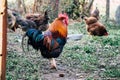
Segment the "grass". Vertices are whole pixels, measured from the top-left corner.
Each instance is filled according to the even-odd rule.
[[[78,31],[80,32],[78,33],[83,33],[84,35],[83,39],[79,42],[76,44],[72,43],[75,45],[67,45],[68,51],[69,49],[71,53],[71,57],[73,61],[74,59],[76,60],[80,63],[77,64],[80,64],[80,68],[81,68],[85,71],[93,71],[101,69],[99,66],[103,64],[98,62],[100,62],[101,59],[105,64],[104,67],[105,67],[105,71],[102,72],[97,75],[100,75],[100,77],[107,77],[118,78],[119,80],[120,76],[119,69],[120,67],[113,67],[112,69],[107,68],[107,66],[113,66],[109,64],[116,63],[116,65],[114,66],[119,66],[119,60],[118,63],[116,57],[119,56],[120,50],[120,35],[119,37],[120,33],[120,28],[117,28],[119,27],[114,25],[116,24],[109,23],[111,24],[105,23],[107,24],[103,23],[107,26],[108,33],[109,31],[109,36],[107,37],[94,37],[88,36],[85,30],[84,24],[79,23],[75,23],[73,27],[72,26],[70,26],[73,31],[75,30],[73,29],[77,30],[74,28],[72,28],[76,26],[79,27]],[[74,49],[75,53],[73,55],[73,51]],[[111,61],[116,61],[114,62]],[[104,75],[101,75],[102,74]]]
[[[71,41],[67,42],[61,55],[57,60],[62,66],[66,67],[71,70],[72,69],[74,73],[79,73],[82,71],[87,74],[87,76],[86,79],[87,80],[94,80],[96,76],[98,77],[97,80],[99,79],[102,80],[109,78],[113,78],[120,79],[120,60],[119,62],[120,56],[120,33],[120,28],[116,27],[114,24],[110,23],[105,23],[106,26],[109,33],[109,36],[105,37],[93,37],[88,35],[85,28],[85,24],[83,23],[73,23],[75,24],[70,24],[68,28],[69,28],[68,33],[70,34],[74,34],[79,33],[83,34],[83,38],[81,40],[77,41]],[[13,40],[15,35],[12,36],[12,34],[8,34],[8,47],[7,64],[7,69],[6,76],[7,80],[42,80],[42,75],[48,73],[46,69],[42,69],[46,67],[48,68],[49,67],[45,65],[48,64],[45,59],[41,58],[40,54],[34,54],[37,55],[31,58],[27,58],[29,57],[25,56],[30,54],[23,55],[23,52],[19,52],[17,48],[14,46],[20,44],[20,42],[14,42],[14,40],[10,41],[12,37],[13,38]],[[11,45],[12,44],[14,44],[16,44],[15,45],[11,47]],[[17,47],[21,47],[20,45]],[[11,44],[9,45],[10,42]],[[88,74],[86,73],[90,73]],[[73,70],[74,69],[76,70]],[[95,73],[96,72],[98,73]]]

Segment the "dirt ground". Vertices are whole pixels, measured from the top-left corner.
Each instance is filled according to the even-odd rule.
[[[99,76],[100,72],[104,71],[105,70],[101,68],[101,70],[87,71],[83,71],[79,64],[79,62],[74,60],[69,60],[69,57],[65,58],[63,54],[68,53],[70,52],[66,50],[63,50],[63,52],[60,57],[56,59],[57,63],[57,70],[50,69],[50,67],[49,60],[43,58],[40,54],[41,53],[34,52],[30,54],[25,54],[22,50],[21,45],[21,41],[23,33],[21,30],[19,30],[15,32],[8,31],[8,43],[7,47],[8,53],[7,58],[8,58],[10,58],[11,54],[13,58],[15,58],[16,64],[17,65],[13,68],[12,66],[12,72],[11,70],[8,66],[8,73],[13,74],[14,74],[13,78],[14,77],[17,75],[16,80],[118,80],[113,78],[108,79],[104,79]],[[25,77],[29,75],[34,77],[37,79],[29,79]],[[15,72],[17,71],[18,72],[18,76]],[[24,66],[25,64],[29,64],[27,65],[29,66]],[[94,77],[94,79],[89,78],[91,77]],[[8,62],[10,61],[7,59],[7,63]],[[24,61],[26,61],[27,59],[28,63]],[[29,65],[30,63],[31,65],[30,67]],[[22,68],[20,67],[21,65],[22,67]],[[27,71],[25,70],[28,69]],[[12,80],[15,78],[11,79]],[[21,71],[18,71],[19,70]]]
[[[40,54],[38,55],[35,55],[34,58],[37,58],[39,56],[41,58],[42,58],[43,62],[42,60],[43,64],[42,62],[42,74],[44,74],[40,77],[44,80],[84,80],[84,78],[87,74],[82,72],[78,74],[79,73],[75,73],[77,72],[76,69],[66,66],[64,66],[66,65],[61,63],[63,62],[59,59],[57,59],[57,70],[51,69],[50,68],[49,61],[47,59],[43,59],[41,56]],[[19,31],[15,32],[8,31],[8,43],[7,50],[10,51],[16,51],[18,55],[24,55],[24,54],[21,47],[21,41],[23,32],[22,32],[18,30]],[[30,61],[33,62],[33,63],[39,59],[34,60],[36,59]],[[26,57],[28,58],[26,59],[32,59],[30,58]],[[27,54],[26,56],[28,56]]]
[[[41,57],[40,53],[39,55],[34,55],[34,57],[32,56],[34,58],[38,58],[33,60],[31,60],[33,59],[26,56],[30,56],[28,55],[24,55],[27,57],[23,57],[26,58],[29,60],[29,58],[31,62],[35,63],[40,60],[42,60],[41,67],[42,70],[40,71],[38,71],[38,73],[42,71],[42,75],[40,74],[41,76],[39,77],[43,80],[85,80],[85,79],[89,73],[86,73],[80,70],[70,66],[64,64],[66,63],[62,62],[65,61],[60,59],[61,58],[56,59],[57,63],[57,70],[51,69],[50,70],[50,65],[48,60]],[[8,49],[7,47],[8,52],[13,51],[13,52],[17,52],[17,55],[21,56],[25,54],[23,52],[21,46],[21,41],[23,32],[22,32],[18,30],[19,31],[14,32],[8,31]],[[10,54],[12,53],[8,53],[8,55]]]

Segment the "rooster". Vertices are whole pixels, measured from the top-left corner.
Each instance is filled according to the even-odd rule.
[[[98,21],[95,17],[85,17],[84,19],[86,23],[86,27],[88,34],[96,36],[107,36],[108,34],[108,33],[104,25]]]
[[[50,24],[48,29],[43,33],[42,34],[41,30],[32,29],[26,30],[28,31],[24,34],[28,37],[28,44],[32,46],[34,49],[39,50],[40,50],[42,56],[45,58],[49,59],[51,64],[51,68],[56,69],[56,63],[55,58],[59,57],[59,56],[61,53],[65,44],[66,44],[67,36],[68,32],[67,28],[68,24],[68,15],[66,13],[62,13],[58,15],[58,18],[57,18]]]

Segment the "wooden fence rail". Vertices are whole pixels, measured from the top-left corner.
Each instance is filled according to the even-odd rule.
[[[6,52],[7,42],[7,0],[0,0],[0,80],[5,80],[6,78],[5,79],[6,69],[6,54],[7,50]]]

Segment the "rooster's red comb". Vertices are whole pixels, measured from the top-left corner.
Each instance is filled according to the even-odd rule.
[[[58,18],[62,18],[61,17],[68,19],[68,15],[65,13],[60,13],[58,16]]]

